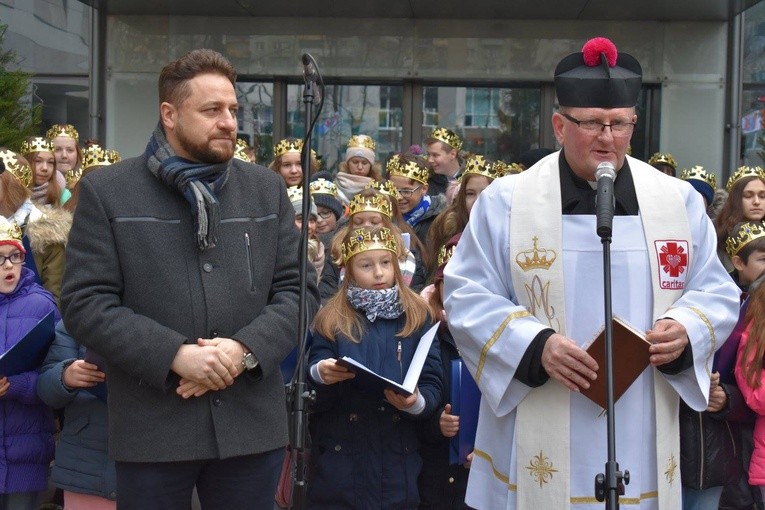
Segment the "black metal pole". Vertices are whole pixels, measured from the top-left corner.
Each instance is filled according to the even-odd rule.
[[[310,194],[311,144],[312,129],[315,123],[313,108],[317,80],[315,76],[305,76],[305,85],[303,93],[303,101],[305,105],[305,134],[301,156],[301,165],[303,172],[303,190],[301,244],[299,249],[300,283],[298,327],[298,347],[296,355],[296,369],[288,391],[288,398],[291,405],[290,441],[294,465],[292,476],[292,503],[290,507],[299,510],[305,508],[307,487],[305,457],[308,422],[307,415],[307,403],[314,398],[305,381],[305,362],[308,333],[307,287],[308,269],[308,256],[307,252],[309,236],[308,232],[311,198]],[[312,57],[305,53],[302,60],[310,59],[318,77],[318,70]],[[320,112],[324,101],[321,101],[318,111]]]

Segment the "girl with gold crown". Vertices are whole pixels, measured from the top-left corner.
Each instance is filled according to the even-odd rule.
[[[57,171],[65,176],[72,172],[76,172],[81,168],[83,156],[79,143],[79,134],[72,124],[55,124],[46,132],[46,139],[53,145]]]
[[[463,231],[468,222],[471,209],[481,192],[497,178],[507,174],[509,167],[500,161],[493,162],[478,154],[469,158],[466,164],[465,170],[459,179],[459,187],[454,202],[438,215],[434,221],[428,233],[428,246],[437,247],[444,246],[454,235]],[[431,269],[435,270],[435,259],[431,263]]]
[[[0,150],[0,160],[5,166],[5,171],[0,171],[0,214],[19,225],[23,234],[23,241],[33,256],[26,259],[25,265],[35,273],[43,286],[54,295],[57,303],[60,295],[65,261],[65,247],[72,221],[72,215],[61,208],[50,209],[44,213],[31,202],[29,187],[33,181],[31,168],[24,157],[9,150]]]
[[[53,416],[50,409],[41,402],[36,392],[38,372],[37,366],[34,370],[0,375],[0,456],[2,463],[0,482],[0,510],[34,510],[39,508],[40,493],[48,488],[48,469],[54,453],[53,431],[54,427]],[[0,223],[0,329],[3,333],[0,339],[0,352],[5,353],[16,344],[45,317],[52,313],[56,323],[61,319],[52,295],[36,282],[35,274],[23,264],[27,254],[22,241],[22,232],[17,224],[2,217]]]
[[[355,384],[353,373],[335,363],[338,358],[349,356],[390,380],[402,383],[420,339],[431,325],[426,303],[404,285],[396,259],[398,249],[395,238],[388,228],[351,230],[342,242],[342,262],[347,275],[340,290],[315,316],[313,342],[309,355],[309,381],[316,390],[317,397],[310,423],[313,444],[309,480],[308,507],[316,509],[343,508],[366,509],[389,508],[414,509],[418,506],[417,476],[421,467],[415,421],[426,419],[433,413],[440,399],[441,388],[437,341],[432,345],[413,395],[407,398],[385,389],[385,400]]]
[[[400,212],[397,216],[395,199],[390,196],[371,188],[363,190],[352,199],[349,208],[349,212],[346,222],[339,228],[330,245],[333,260],[339,265],[342,241],[350,230],[361,228],[389,228],[397,240],[399,248],[398,258],[403,279],[406,285],[416,291],[420,290],[425,282],[425,264],[422,259],[422,246],[411,228],[400,220]],[[338,278],[342,279],[341,271]]]
[[[65,180],[62,174],[56,171],[56,163],[53,146],[47,139],[40,137],[31,137],[23,143],[20,151],[30,164],[32,172],[32,181],[29,186],[32,193],[32,201],[38,206],[44,208],[54,208],[63,206],[71,197],[71,193],[65,186]]]
[[[302,186],[303,180],[303,172],[301,159],[301,155],[303,147],[303,140],[291,137],[282,140],[274,146],[274,158],[268,167],[280,175],[285,181],[287,187],[294,186]],[[318,170],[319,166],[315,153],[311,149],[311,162],[310,175],[312,175]]]
[[[719,256],[728,271],[733,271],[733,267],[725,251],[725,243],[728,236],[732,233],[732,229],[739,223],[745,221],[761,221],[765,216],[765,170],[759,167],[752,167],[742,166],[730,177],[726,185],[728,197],[714,222],[718,241],[717,246]]]
[[[349,204],[353,197],[372,181],[380,182],[382,180],[380,163],[376,159],[375,151],[376,145],[372,138],[364,134],[352,136],[348,141],[344,161],[340,163],[335,182],[338,192],[338,196],[344,204]]]

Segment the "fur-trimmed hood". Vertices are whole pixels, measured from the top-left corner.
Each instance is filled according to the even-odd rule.
[[[66,245],[73,218],[72,213],[62,208],[54,208],[56,209],[45,210],[43,216],[27,225],[26,232],[29,239],[31,248],[34,253],[43,253],[49,246],[59,244]]]

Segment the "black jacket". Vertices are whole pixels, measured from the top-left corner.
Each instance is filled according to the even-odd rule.
[[[694,411],[681,401],[680,406],[680,441],[682,486],[698,490],[719,486],[735,484],[743,473],[743,467],[741,455],[741,421],[746,420],[750,413],[736,384],[720,383],[728,397],[725,409],[715,413]]]

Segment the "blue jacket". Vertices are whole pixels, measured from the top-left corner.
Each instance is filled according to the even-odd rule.
[[[54,427],[52,411],[39,400],[36,391],[38,372],[32,371],[7,377],[11,385],[6,395],[0,398],[0,493],[30,492],[46,489],[49,464],[53,457],[54,449],[53,433]],[[22,266],[21,278],[15,290],[9,294],[0,294],[0,326],[2,330],[2,353],[14,345],[44,317],[53,310],[57,321],[60,317],[52,295],[36,282],[34,272]]]
[[[417,386],[427,405],[422,414],[415,416],[399,411],[388,403],[358,389],[351,380],[331,385],[314,384],[317,394],[315,409],[309,420],[312,440],[307,508],[388,509],[417,508],[418,502],[417,477],[422,465],[416,431],[416,420],[426,420],[438,406],[441,396],[441,377],[438,341],[434,341]],[[323,359],[350,356],[381,375],[402,383],[420,337],[428,330],[429,323],[409,337],[399,338],[394,335],[403,328],[404,315],[396,319],[377,319],[373,324],[363,318],[365,332],[360,343],[354,343],[344,338],[332,343],[320,335],[315,335],[309,357],[309,367]],[[397,354],[399,339],[401,343],[401,364]]]
[[[446,324],[442,322],[439,328],[437,337],[440,345],[441,368],[443,373],[443,388],[442,397],[436,410],[427,421],[419,423],[418,436],[422,444],[421,453],[423,460],[423,467],[419,477],[420,510],[433,509],[443,510],[466,509],[470,508],[464,503],[469,471],[461,464],[450,465],[450,439],[441,434],[440,417],[446,405],[451,402],[452,360],[459,359],[460,355],[453,337]]]
[[[108,421],[107,404],[85,389],[68,389],[62,382],[63,370],[73,361],[84,358],[85,348],[81,346],[67,333],[62,322],[56,327],[56,337],[42,366],[37,385],[37,392],[41,400],[53,408],[64,409],[64,420],[55,455],[55,459],[50,479],[56,487],[72,492],[95,495],[114,500],[116,496],[116,478],[114,462],[108,459]]]

